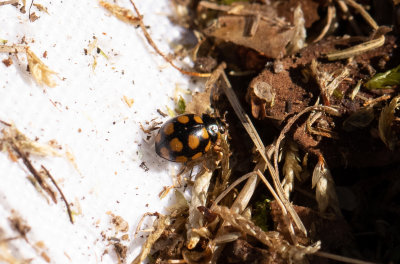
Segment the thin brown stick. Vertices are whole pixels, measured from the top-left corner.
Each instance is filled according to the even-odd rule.
[[[367,22],[374,30],[377,30],[379,27],[375,21],[365,9],[364,7],[353,0],[343,0],[346,2],[351,6],[357,10]]]
[[[340,8],[345,16],[345,20],[346,19],[349,21],[350,25],[354,31],[356,35],[362,35],[362,32],[357,23],[355,23],[354,16],[350,13],[349,8],[345,2],[344,0],[337,0],[337,2]]]
[[[7,126],[10,127],[13,125],[4,121],[0,120],[0,124],[1,122],[2,124]]]
[[[74,223],[70,207],[68,202],[61,189],[56,182],[48,170],[42,165],[41,164],[41,168],[45,171],[46,174],[50,179],[53,184],[57,189],[61,196],[66,206],[69,218],[71,223],[74,224]]]
[[[22,159],[26,167],[34,177],[41,187],[46,191],[53,201],[55,203],[57,203],[57,200],[55,194],[48,185],[44,182],[42,177],[39,172],[35,169],[25,153],[23,153],[15,143],[14,141],[11,141],[10,144],[13,150],[17,153],[18,157]]]
[[[336,12],[336,9],[334,5],[329,5],[328,7],[326,19],[326,24],[319,35],[315,40],[313,40],[314,43],[319,41],[324,38],[324,37],[327,33],[331,26]]]
[[[171,59],[158,49],[158,48],[152,39],[146,28],[146,27],[143,22],[143,17],[132,0],[130,0],[131,3],[139,19],[139,25],[142,30],[144,35],[150,46],[165,60],[174,68],[181,72],[183,74],[191,76],[200,77],[210,77],[212,73],[201,73],[189,71],[187,71],[174,64],[174,63]]]

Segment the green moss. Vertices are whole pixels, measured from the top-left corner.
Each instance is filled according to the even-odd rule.
[[[270,202],[272,201],[266,198],[262,200],[257,202],[256,201],[253,211],[252,215],[253,215],[252,219],[256,225],[260,227],[263,231],[265,231],[269,230],[268,225],[268,220],[270,217],[270,213],[271,209],[270,208]]]

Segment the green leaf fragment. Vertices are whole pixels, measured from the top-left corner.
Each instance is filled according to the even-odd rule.
[[[185,100],[181,97],[183,96],[180,96],[177,102],[176,110],[175,108],[176,113],[181,114],[183,114],[185,112],[186,106]]]
[[[382,89],[393,88],[393,86],[396,86],[400,84],[400,65],[396,67],[383,73],[379,73],[372,77],[365,85],[366,88],[370,90],[377,89]]]

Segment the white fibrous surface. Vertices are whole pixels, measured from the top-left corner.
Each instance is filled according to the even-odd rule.
[[[14,125],[22,133],[38,143],[57,145],[58,157],[30,155],[29,159],[38,171],[43,166],[47,168],[60,187],[71,206],[75,223],[70,223],[65,205],[57,192],[57,204],[36,188],[28,178],[31,174],[21,160],[14,161],[7,150],[0,151],[0,241],[19,236],[18,232],[12,228],[10,219],[17,217],[24,220],[31,229],[26,235],[28,242],[23,238],[0,243],[0,251],[5,250],[18,260],[28,260],[35,263],[119,263],[112,244],[116,241],[127,247],[126,263],[130,263],[140,251],[140,246],[148,234],[141,232],[135,240],[133,234],[142,215],[147,212],[165,212],[164,208],[173,198],[172,192],[163,199],[158,197],[164,186],[172,186],[172,176],[179,168],[174,164],[158,157],[154,150],[154,139],[155,130],[147,134],[140,128],[141,123],[146,130],[156,123],[164,122],[168,117],[162,117],[157,110],[167,113],[167,107],[174,108],[173,98],[177,92],[195,88],[189,78],[170,66],[149,46],[141,30],[114,17],[96,1],[41,1],[37,3],[47,8],[48,14],[33,5],[31,9],[39,18],[33,22],[29,21],[28,11],[31,1],[27,1],[27,13],[22,13],[13,5],[0,5],[0,42],[7,45],[22,44],[29,46],[41,61],[57,74],[52,77],[58,86],[52,88],[38,85],[27,70],[27,60],[25,54],[0,53],[0,113],[0,120]],[[167,54],[172,52],[171,43],[178,42],[184,30],[170,22],[167,16],[172,13],[170,3],[164,0],[135,1],[143,16],[144,22],[157,46]],[[119,216],[129,224],[129,230],[118,230],[112,222],[113,216]],[[128,1],[117,1],[117,5],[134,10]],[[151,228],[151,218],[144,222],[143,229]],[[13,59],[11,64],[1,63],[9,58]],[[128,240],[122,240],[123,235],[129,235]],[[0,129],[7,129],[6,125],[0,124]]]

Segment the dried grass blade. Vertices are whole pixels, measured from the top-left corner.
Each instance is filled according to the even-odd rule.
[[[308,234],[306,230],[300,219],[290,203],[286,198],[281,184],[279,179],[279,175],[277,165],[274,169],[269,159],[265,156],[265,148],[263,143],[250,119],[241,106],[224,71],[225,66],[226,67],[225,63],[221,63],[215,71],[220,72],[220,76],[222,77],[222,87],[230,102],[235,112],[253,141],[258,151],[264,160],[270,172],[273,179],[276,190],[280,199],[281,199],[288,211],[296,225],[305,235]],[[278,151],[276,147],[275,149],[276,153],[274,154],[276,155]]]
[[[385,36],[381,36],[375,39],[368,41],[365,42],[343,50],[330,53],[326,55],[327,59],[331,61],[335,60],[339,60],[349,58],[377,48],[383,46],[385,42]]]
[[[351,6],[356,9],[356,10],[360,12],[360,13],[363,17],[374,30],[377,30],[379,27],[377,23],[375,21],[365,9],[364,7],[353,0],[343,0],[346,2]]]
[[[326,23],[324,27],[319,35],[315,40],[313,40],[314,43],[319,41],[324,38],[328,31],[331,27],[332,23],[336,13],[336,9],[334,5],[329,5],[327,9]]]
[[[320,251],[319,252],[315,252],[314,255],[334,260],[345,263],[358,264],[379,264],[375,262],[370,262],[356,259],[338,255],[326,252]]]
[[[259,171],[257,171],[257,173],[258,175],[270,191],[271,193],[274,197],[280,207],[281,207],[282,211],[283,218],[288,228],[289,233],[294,244],[297,244],[297,238],[296,238],[293,226],[290,221],[288,217],[287,207],[284,204],[284,203],[276,193],[272,187],[263,174]],[[301,219],[298,219],[302,226],[303,225]],[[298,217],[297,212],[296,215]],[[305,227],[303,226],[304,228],[305,230]]]
[[[174,68],[181,72],[183,74],[191,76],[200,77],[210,77],[211,73],[202,73],[187,71],[174,64],[174,63],[171,59],[158,49],[158,48],[150,36],[144,24],[142,19],[143,17],[140,13],[133,1],[134,0],[130,0],[131,3],[137,15],[140,19],[139,21],[139,25],[143,32],[145,37],[149,44],[158,54]]]

